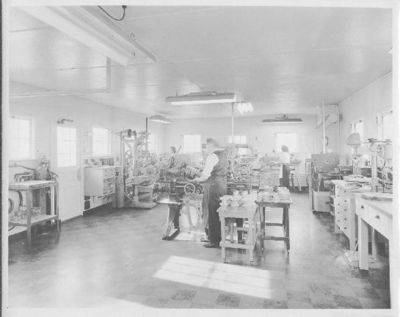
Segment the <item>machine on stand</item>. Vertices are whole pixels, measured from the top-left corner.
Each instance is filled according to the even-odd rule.
[[[202,186],[198,183],[193,182],[193,179],[200,175],[200,170],[194,167],[188,166],[184,163],[183,164],[169,168],[169,167],[162,168],[160,171],[160,177],[154,187],[154,192],[157,197],[157,203],[168,205],[168,214],[165,229],[162,238],[164,240],[172,240],[180,233],[180,217],[185,216],[191,230],[201,223],[201,205],[203,190]],[[190,207],[194,207],[195,214],[192,213]]]
[[[310,199],[313,212],[327,212],[331,213],[331,201],[330,192],[331,188],[332,180],[342,179],[342,175],[338,172],[339,156],[333,153],[328,153],[324,154],[313,154],[311,157],[311,166],[310,171],[311,187],[309,190]]]
[[[372,190],[376,192],[380,191],[390,193],[392,193],[393,179],[393,171],[392,158],[393,154],[392,143],[390,140],[386,140],[382,141],[375,139],[369,139],[369,150],[371,153],[371,166]]]
[[[130,129],[120,132],[120,163],[121,167],[120,176],[120,182],[117,178],[117,208],[126,207],[152,209],[156,204],[154,200],[153,190],[154,184],[157,179],[159,174],[157,157],[148,151],[148,134],[145,132],[139,132]]]

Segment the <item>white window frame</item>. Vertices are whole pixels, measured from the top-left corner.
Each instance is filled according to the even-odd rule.
[[[245,135],[234,135],[233,140],[234,141],[233,144],[238,145],[247,145],[247,136]],[[242,147],[238,147],[237,150],[237,155],[242,156],[247,155],[248,153],[248,148]],[[229,135],[228,138],[228,143],[231,144],[232,144],[232,135]]]
[[[151,153],[158,153],[158,139],[156,134],[151,133],[149,134],[148,135],[148,151]]]
[[[183,136],[183,153],[201,153],[202,151],[202,139],[200,134],[186,134],[184,135]],[[189,150],[186,145],[185,138],[186,137],[195,137],[199,139],[195,141],[199,143],[195,146],[190,146]],[[192,141],[191,143],[193,143]]]
[[[385,111],[378,114],[376,118],[377,127],[378,133],[378,139],[382,140],[387,139],[389,138],[383,134],[385,134],[384,118],[388,116],[392,116],[392,120],[394,120],[394,115],[392,110],[388,110],[390,111]]]
[[[12,161],[16,161],[21,160],[19,161],[26,160],[31,160],[35,158],[34,151],[35,140],[34,129],[34,121],[32,117],[26,116],[12,115],[11,114],[9,123],[12,124],[11,119],[18,120],[24,120],[29,121],[30,128],[29,137],[29,147],[30,147],[28,156],[26,157],[13,157],[11,151],[9,151],[9,160]],[[12,142],[16,140],[12,140],[10,135],[9,143],[10,142]]]
[[[96,157],[100,157],[111,156],[111,133],[110,129],[105,128],[101,126],[93,126],[92,129],[92,156]],[[95,153],[95,134],[94,130],[97,129],[101,129],[106,131],[107,133],[107,148],[106,153]]]
[[[290,134],[295,136],[295,147],[289,144],[284,144],[285,145],[289,148],[289,152],[293,153],[297,153],[299,149],[299,143],[298,145],[299,138],[299,134],[295,132],[291,131],[287,131],[289,132],[276,132],[274,135],[275,151],[277,152],[281,152],[281,147],[283,144],[278,144],[278,135]]]
[[[78,166],[78,129],[75,127],[64,125],[62,126],[58,125],[56,129],[56,158],[57,168],[63,168],[74,167]],[[60,159],[59,154],[60,156],[59,147],[60,146],[59,139],[59,128],[62,129],[74,129],[75,131],[75,150],[74,148],[75,155],[73,164],[71,163],[60,165]]]
[[[352,133],[356,133],[356,132],[360,134],[361,141],[364,141],[365,135],[365,124],[363,120],[361,119],[354,121],[351,124],[351,131]],[[359,125],[363,126],[362,127],[362,131],[358,131],[360,130]]]
[[[243,145],[247,144],[247,136],[245,135],[234,135],[234,141],[233,143],[236,144]],[[232,145],[232,135],[229,135],[228,139],[228,143]]]

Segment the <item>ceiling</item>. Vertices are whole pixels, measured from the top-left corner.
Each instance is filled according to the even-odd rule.
[[[33,18],[16,8],[11,9],[10,44],[10,64],[11,92],[19,95],[25,86],[28,92],[49,90],[72,91],[80,93],[81,97],[103,104],[128,109],[135,112],[150,114],[160,113],[172,117],[221,117],[230,115],[230,105],[172,106],[165,103],[165,96],[203,91],[234,92],[253,104],[254,112],[250,115],[264,115],[278,113],[313,113],[320,103],[336,104],[360,88],[391,71],[391,54],[387,54],[391,47],[391,9],[245,7],[142,7],[128,6],[125,21],[115,22],[126,34],[133,33],[138,41],[158,58],[155,64],[138,53],[126,67],[113,63],[111,69],[111,87],[106,91],[106,57],[89,48],[65,34]],[[104,7],[112,14],[119,16],[122,11],[121,7]]]

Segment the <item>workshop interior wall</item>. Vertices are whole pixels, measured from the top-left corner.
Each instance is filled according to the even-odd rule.
[[[261,155],[265,153],[271,153],[275,146],[275,134],[281,132],[294,132],[298,134],[298,152],[305,153],[314,153],[319,151],[322,147],[321,142],[315,137],[316,127],[316,116],[312,115],[302,115],[303,123],[289,124],[268,124],[262,123],[262,117],[242,117],[238,116],[234,118],[235,135],[246,135],[248,143],[251,146]],[[201,134],[203,144],[207,137],[214,137],[223,146],[228,144],[228,139],[231,134],[231,118],[203,118],[195,119],[188,119],[174,120],[173,124],[166,126],[166,138],[168,146],[179,146],[183,145],[183,135],[188,134]]]
[[[106,128],[110,130],[112,135],[111,148],[111,152],[113,156],[119,156],[119,137],[118,133],[122,130],[129,128],[139,131],[145,131],[145,116],[140,114],[136,114],[129,111],[92,102],[78,97],[68,96],[58,96],[54,97],[45,97],[27,98],[11,100],[10,105],[10,115],[33,118],[34,142],[34,158],[38,159],[43,156],[51,158],[55,145],[50,136],[57,121],[64,118],[74,120],[73,124],[78,128],[78,132],[81,139],[81,154],[82,158],[91,156],[91,129],[95,126]],[[164,125],[152,122],[149,126],[149,131],[155,134],[158,141],[159,151],[164,153]]]
[[[363,120],[364,124],[364,139],[373,138],[378,137],[378,126],[376,120],[376,116],[381,113],[387,111],[392,110],[392,73],[388,73],[370,84],[355,92],[344,100],[338,104],[342,119],[340,123],[340,148],[339,150],[342,155],[351,154],[351,148],[346,145],[346,138],[351,134],[351,123],[358,120]]]

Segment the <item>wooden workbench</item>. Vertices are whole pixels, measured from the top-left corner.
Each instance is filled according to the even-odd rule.
[[[287,252],[289,252],[290,248],[290,234],[289,230],[290,228],[289,213],[290,205],[293,203],[290,197],[286,199],[274,200],[270,200],[256,201],[260,213],[261,221],[261,246],[264,250],[264,240],[272,240],[285,241]],[[283,211],[282,216],[282,223],[274,223],[266,222],[265,219],[266,207],[273,208],[282,208]],[[283,227],[284,235],[282,236],[266,236],[266,226],[279,226]]]
[[[249,251],[249,260],[250,264],[254,264],[254,249],[256,244],[257,238],[257,221],[259,218],[258,209],[256,204],[252,204],[244,206],[239,207],[227,206],[221,206],[217,211],[219,215],[221,223],[221,242],[220,244],[222,251],[221,255],[224,262],[226,261],[226,248],[244,249]],[[229,223],[232,223],[232,219],[239,219],[248,220],[248,226],[247,238],[244,244],[240,243],[234,241],[232,237],[233,231],[231,226],[225,226]],[[231,238],[229,241],[227,238],[227,230],[230,232]]]

